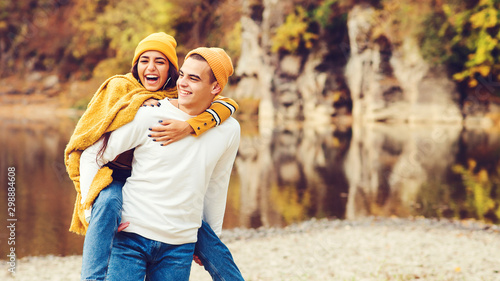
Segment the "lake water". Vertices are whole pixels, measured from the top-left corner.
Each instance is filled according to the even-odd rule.
[[[312,218],[329,218],[354,219],[365,216],[400,217],[420,216],[446,218],[471,218],[500,223],[494,212],[500,203],[499,195],[491,196],[500,183],[498,175],[500,148],[498,133],[431,127],[409,129],[404,126],[372,126],[339,128],[334,126],[315,128],[304,126],[277,129],[266,133],[259,132],[255,122],[242,122],[242,139],[230,184],[224,228],[272,226],[280,227]],[[63,161],[63,151],[76,123],[76,119],[65,118],[46,122],[35,122],[23,120],[0,120],[0,177],[4,182],[0,191],[1,204],[0,219],[3,225],[0,234],[0,248],[4,254],[8,249],[8,237],[7,183],[9,167],[14,167],[16,192],[15,203],[15,239],[17,256],[64,255],[81,254],[84,237],[68,232],[76,192],[66,173]],[[483,198],[478,197],[477,189],[464,186],[460,175],[451,170],[459,163],[466,168],[470,159],[476,159],[476,165],[471,174],[480,178],[479,171],[484,168],[488,175],[489,190],[483,191]]]

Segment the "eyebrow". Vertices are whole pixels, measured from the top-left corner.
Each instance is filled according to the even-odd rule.
[[[185,74],[189,77],[192,78],[196,78],[200,80],[202,80],[201,77],[195,74]],[[181,70],[178,72],[182,75],[184,75],[184,72]]]
[[[153,59],[157,60],[159,59],[163,60],[167,60],[166,58],[162,57],[153,57]],[[151,59],[151,57],[150,57],[146,55],[141,55],[140,58],[146,58]]]

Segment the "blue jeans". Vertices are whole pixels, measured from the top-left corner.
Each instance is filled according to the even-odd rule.
[[[220,239],[206,222],[202,220],[202,225],[198,231],[198,238],[195,246],[195,250],[194,254],[199,257],[203,264],[205,269],[209,272],[213,280],[222,281],[244,281],[244,280],[228,248]]]
[[[115,180],[107,187],[100,192],[93,205],[91,217],[84,241],[82,257],[82,261],[81,280],[98,280],[100,281],[105,280],[114,239],[121,219],[122,199],[122,189],[124,182]]]
[[[109,262],[116,232],[121,219],[122,197],[122,189],[124,182],[122,179],[113,181],[109,186],[102,190],[93,205],[90,223],[84,241],[81,277],[81,280],[105,280],[107,274]],[[202,225],[198,231],[198,240],[195,247],[195,253],[203,263],[205,268],[210,274],[213,280],[221,281],[228,280],[244,280],[238,268],[235,263],[229,250],[216,235],[206,222],[202,222]]]
[[[113,281],[142,281],[146,277],[146,281],[164,281],[168,280],[183,281],[189,281],[189,278],[195,244],[191,243],[176,245],[172,245],[148,239],[134,233],[120,232],[115,235],[113,245],[113,249],[109,264],[106,280]]]

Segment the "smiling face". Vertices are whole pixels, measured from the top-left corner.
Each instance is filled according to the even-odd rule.
[[[207,62],[188,57],[185,61],[179,72],[179,77],[177,81],[178,96],[179,108],[187,113],[191,115],[197,115],[201,113],[209,107],[214,97],[221,91],[217,81],[212,81],[210,73],[212,72]]]
[[[147,51],[140,55],[137,64],[137,69],[140,81],[147,90],[152,91],[156,91],[162,88],[167,81],[169,68],[169,63],[165,55],[160,52],[156,51]]]

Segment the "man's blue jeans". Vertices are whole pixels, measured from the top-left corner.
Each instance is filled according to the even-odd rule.
[[[105,280],[111,255],[111,251],[116,232],[121,219],[122,197],[122,188],[125,181],[115,180],[109,186],[102,190],[96,199],[93,206],[91,220],[84,240],[81,280]],[[196,244],[194,254],[198,256],[214,280],[244,280],[228,249],[216,235],[207,223],[203,222],[201,227],[198,232],[198,241]]]
[[[145,281],[164,281],[168,280],[183,281],[189,281],[189,278],[193,256],[194,247],[194,243],[190,243],[178,245],[172,245],[148,239],[138,234],[125,232],[120,232],[115,235],[113,246],[113,250],[111,254],[106,280],[113,281],[142,281],[146,277]]]
[[[228,248],[220,239],[206,222],[202,220],[202,225],[198,231],[198,238],[195,246],[195,250],[194,254],[201,260],[205,268],[210,274],[213,280],[222,281],[244,281],[244,280]]]

